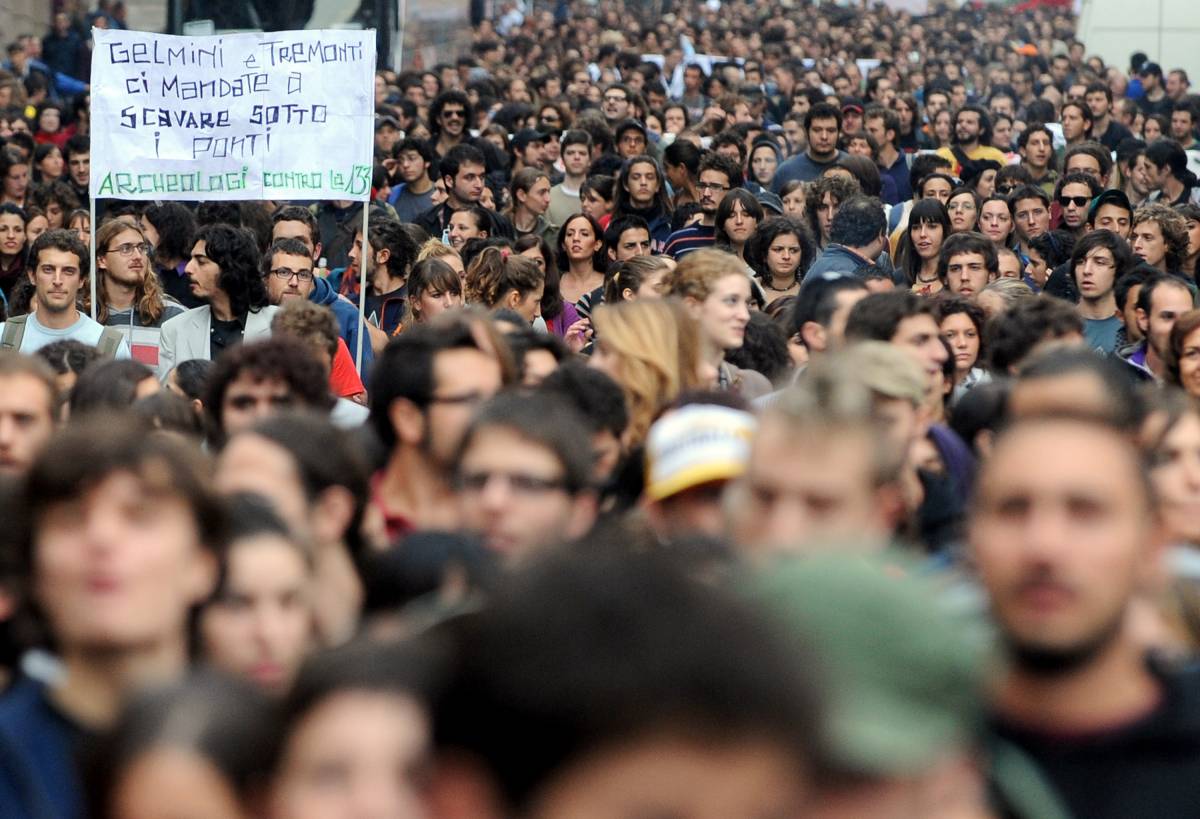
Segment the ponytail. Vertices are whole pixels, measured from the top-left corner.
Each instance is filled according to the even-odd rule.
[[[524,296],[544,284],[545,274],[532,260],[514,253],[509,248],[486,247],[472,261],[466,273],[466,297],[469,302],[482,304],[487,307],[495,307],[507,293],[513,290]]]

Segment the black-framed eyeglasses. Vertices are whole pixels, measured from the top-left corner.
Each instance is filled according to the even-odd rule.
[[[310,269],[306,270],[294,270],[282,267],[271,269],[269,272],[277,278],[285,281],[295,277],[302,282],[312,281],[314,272]]]
[[[1071,204],[1081,208],[1086,206],[1089,202],[1091,198],[1084,196],[1059,196],[1057,200],[1061,207],[1066,207]]]
[[[702,192],[707,191],[711,191],[720,193],[729,190],[729,186],[706,182],[698,182],[697,187],[698,191]]]
[[[121,256],[126,257],[133,255],[136,252],[142,255],[148,255],[153,251],[153,247],[148,243],[125,243],[109,248],[106,253],[115,253]]]

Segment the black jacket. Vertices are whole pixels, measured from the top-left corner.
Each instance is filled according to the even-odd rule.
[[[1082,819],[1133,819],[1140,816],[1155,819],[1192,819],[1200,814],[1200,665],[1172,666],[1161,660],[1150,659],[1149,666],[1161,684],[1162,700],[1152,712],[1132,722],[1087,735],[1052,735],[1033,731],[999,720],[992,725],[995,733],[1032,757],[1060,793],[1073,815]]]

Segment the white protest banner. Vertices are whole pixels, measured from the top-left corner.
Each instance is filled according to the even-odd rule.
[[[373,143],[375,32],[324,30],[186,37],[94,28],[91,98],[91,197],[142,200],[369,200]]]

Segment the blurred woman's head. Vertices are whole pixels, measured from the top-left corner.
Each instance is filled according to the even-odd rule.
[[[298,542],[268,502],[257,495],[233,495],[229,502],[229,537],[222,559],[221,583],[201,612],[199,628],[205,661],[226,673],[253,682],[269,692],[282,693],[289,687],[303,660],[313,646],[314,628],[312,558],[307,545]]]
[[[284,705],[282,738],[272,773],[264,814],[269,819],[323,819],[360,816],[364,805],[370,805],[372,816],[418,819],[428,816],[424,788],[431,759],[431,728],[426,705],[433,675],[429,653],[410,645],[395,643],[357,643],[315,657],[303,667]]]
[[[685,391],[704,386],[698,327],[679,302],[673,299],[640,299],[599,306],[593,316],[596,344],[589,365],[605,372],[621,385],[625,393],[630,415],[626,444],[635,445],[642,443],[651,424],[661,410]]]
[[[136,696],[124,709],[115,728],[103,739],[86,771],[90,814],[118,819],[248,819],[256,814],[252,806],[265,790],[267,761],[273,753],[279,726],[277,711],[264,695],[249,684],[204,672],[172,686]]]

